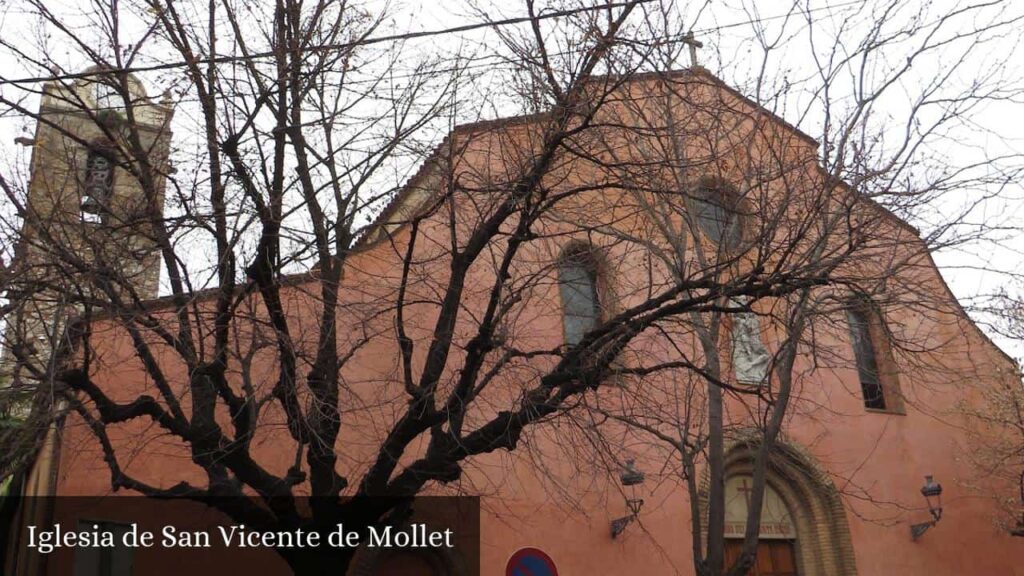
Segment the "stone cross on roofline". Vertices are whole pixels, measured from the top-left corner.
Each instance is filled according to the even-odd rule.
[[[682,42],[687,45],[688,45],[691,59],[691,66],[699,66],[697,55],[697,49],[703,47],[703,43],[697,40],[696,39],[693,31],[688,31],[682,38]]]

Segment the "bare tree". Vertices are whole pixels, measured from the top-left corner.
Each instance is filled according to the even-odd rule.
[[[347,481],[337,473],[335,445],[340,421],[339,370],[347,351],[337,338],[338,289],[344,262],[357,236],[360,215],[393,192],[379,176],[398,159],[418,154],[413,135],[442,112],[449,94],[446,76],[433,74],[427,59],[406,68],[405,80],[391,78],[399,61],[409,62],[396,39],[386,46],[369,42],[385,18],[330,0],[314,3],[287,2],[241,10],[234,3],[96,3],[81,15],[89,24],[82,34],[43,2],[31,4],[46,28],[55,30],[93,66],[84,72],[64,70],[43,47],[5,41],[7,50],[55,79],[41,90],[38,83],[23,85],[44,100],[39,113],[26,107],[23,98],[5,98],[4,106],[38,121],[36,145],[50,155],[39,154],[29,183],[3,188],[22,221],[23,265],[40,268],[9,288],[8,297],[22,307],[25,327],[9,326],[7,352],[17,365],[10,390],[63,398],[59,405],[82,418],[106,450],[113,489],[131,489],[148,495],[202,498],[243,495],[243,489],[282,501],[280,524],[300,522],[292,491],[304,483],[313,497],[336,497]],[[186,444],[207,477],[204,487],[148,485],[126,473],[109,440],[107,429],[146,416]],[[90,329],[100,315],[124,330],[156,390],[122,404],[116,391],[100,389],[90,378],[103,360],[94,354]],[[241,324],[258,323],[277,351],[277,381],[268,397],[233,382],[233,343]],[[266,402],[276,402],[287,418],[296,464],[285,476],[272,474],[251,455],[250,445]],[[306,287],[317,302],[320,329],[311,347],[304,346],[307,335],[289,319],[281,295],[287,274],[313,263]],[[41,318],[59,340],[80,326],[76,353],[60,356],[29,349]],[[171,70],[163,102],[148,100],[131,70]],[[149,305],[161,267],[171,314],[163,314]],[[178,106],[180,134],[171,142],[170,106]],[[231,433],[220,428],[219,405],[230,412]],[[94,183],[92,159],[110,168]],[[172,375],[180,365],[188,371],[184,383]],[[253,507],[235,513],[247,518],[261,509]],[[205,289],[212,307],[195,299]],[[153,61],[164,50],[171,61]],[[76,325],[62,319],[77,313]]]
[[[981,403],[964,403],[959,407],[966,415],[971,436],[971,460],[987,478],[994,479],[999,489],[993,490],[990,483],[973,481],[969,486],[982,497],[995,501],[999,514],[994,518],[1000,527],[1015,536],[1024,536],[1024,442],[1024,386],[1019,369],[1003,381],[983,391]],[[998,334],[1012,342],[1019,342],[1022,335],[1022,304],[1018,296],[1003,292],[985,306],[984,311],[991,320],[993,328]]]
[[[438,427],[441,411],[429,409],[458,311],[459,278],[518,209],[513,198],[482,224],[467,248],[456,256],[465,267],[453,270],[451,297],[441,309],[430,356],[417,386],[410,382],[411,406],[382,442],[378,456],[344,505],[336,499],[350,483],[339,464],[343,365],[374,336],[373,318],[393,311],[401,322],[404,300],[354,319],[339,313],[360,308],[339,298],[346,261],[356,246],[361,215],[394,192],[379,177],[399,155],[417,153],[414,135],[443,112],[451,96],[450,80],[425,63],[394,79],[401,37],[393,37],[384,50],[373,36],[384,19],[336,1],[311,4],[292,2],[241,12],[233,4],[145,3],[134,7],[98,3],[85,16],[95,37],[81,34],[41,2],[31,4],[47,27],[57,31],[94,65],[84,73],[64,72],[43,47],[5,41],[8,51],[50,73],[54,82],[43,89],[41,112],[29,109],[21,98],[2,99],[10,110],[33,117],[40,125],[37,142],[64,147],[50,165],[38,165],[25,187],[5,186],[6,197],[21,217],[27,265],[39,268],[8,295],[24,309],[25,325],[6,331],[16,369],[11,389],[61,397],[51,408],[65,407],[93,433],[110,468],[112,487],[159,497],[184,497],[201,500],[255,493],[271,504],[222,505],[227,513],[254,526],[329,526],[344,518],[359,526],[375,521],[390,508],[369,497],[414,495],[431,480],[452,480],[462,458],[514,443],[516,415],[505,414],[472,432],[458,447],[449,442],[395,474],[398,457],[409,442]],[[587,27],[580,35],[580,66],[557,91],[557,105],[538,153],[512,180],[515,198],[534,194],[566,138],[581,128],[579,110],[588,78],[606,61],[636,3],[565,11]],[[152,485],[131,472],[110,430],[146,418],[183,443],[202,475],[201,484]],[[154,390],[134,398],[97,384],[111,327],[124,336]],[[251,446],[267,419],[286,421],[294,463],[284,475],[271,472]],[[148,100],[131,70],[183,70],[162,103]],[[46,353],[27,345],[42,327],[76,345],[73,354]],[[175,100],[195,138],[171,144],[169,116]],[[302,574],[328,569],[314,557],[281,550],[287,561]],[[164,305],[151,305],[151,275],[158,264],[166,273]],[[306,300],[314,329],[293,316],[297,298]],[[304,517],[294,499],[308,493],[321,503]],[[264,388],[261,359],[269,352],[276,379]],[[145,65],[153,48],[170,49],[172,61]],[[53,116],[49,104],[73,111],[74,127]],[[131,202],[124,203],[110,182],[130,182]],[[350,561],[352,552],[335,551],[331,572]],[[71,327],[62,321],[63,309],[80,315]],[[312,262],[312,271],[295,278],[286,274]],[[197,264],[196,249],[206,246],[211,256]],[[530,13],[535,29],[543,17]]]
[[[646,95],[661,106],[626,98],[627,113],[616,116],[615,126],[632,126],[645,136],[630,158],[605,141],[602,151],[619,171],[646,226],[624,231],[620,221],[595,228],[616,241],[639,244],[661,267],[660,274],[635,275],[680,283],[704,276],[722,290],[713,308],[691,311],[657,323],[671,349],[663,365],[645,348],[643,366],[618,367],[613,372],[631,379],[607,399],[598,394],[581,428],[599,431],[598,446],[613,447],[606,456],[614,464],[624,436],[668,447],[690,497],[695,568],[698,574],[745,574],[753,564],[766,479],[790,413],[807,410],[803,386],[817,384],[811,373],[851,366],[851,356],[828,342],[847,339],[847,323],[860,323],[886,343],[873,374],[860,377],[878,390],[863,389],[866,403],[873,393],[881,401],[885,381],[901,366],[916,373],[921,388],[944,379],[969,387],[975,372],[949,364],[942,356],[943,346],[928,347],[929,335],[890,330],[884,320],[920,316],[941,322],[964,315],[937,277],[921,276],[921,266],[930,267],[930,251],[989,238],[1002,224],[971,226],[973,210],[1001,193],[1020,172],[1019,156],[986,157],[939,167],[925,159],[931,146],[983,102],[1020,89],[986,74],[963,86],[951,80],[972,63],[971,52],[1019,23],[1021,15],[981,5],[964,5],[949,13],[914,12],[910,21],[890,3],[877,9],[857,45],[840,34],[822,43],[813,9],[794,5],[785,18],[804,24],[814,61],[811,104],[804,104],[797,116],[824,118],[818,138],[821,154],[792,152],[792,144],[741,127],[756,124],[736,102],[696,97],[692,83],[667,81]],[[770,60],[797,44],[788,26],[774,27],[756,19],[751,22],[755,57],[747,60],[758,110],[784,107],[807,87],[772,78]],[[728,476],[726,450],[730,442],[746,445],[754,455],[749,470],[753,481],[741,550],[729,560],[725,548],[725,481]],[[753,299],[727,289],[731,282],[749,282],[752,274],[802,274],[821,282]],[[872,119],[895,86],[912,94],[898,121],[909,128],[897,138]],[[935,77],[907,87],[915,61],[942,53],[944,66]],[[664,44],[648,55],[662,71],[683,56],[684,43]],[[885,390],[889,409],[932,411],[931,405],[915,406],[897,390]],[[843,13],[844,26],[853,29],[864,15],[862,6]],[[709,249],[700,241],[710,233],[736,238]],[[720,199],[723,188],[732,194],[724,205],[707,206],[707,189]],[[964,425],[958,411],[945,406],[942,413],[952,427]],[[926,226],[924,237],[891,215]],[[909,47],[889,32],[894,28],[913,38]],[[950,191],[976,190],[975,196],[953,200]],[[896,65],[875,59],[901,54]],[[1000,381],[985,394],[1005,392]],[[975,414],[990,414],[991,406],[974,409]],[[961,18],[981,17],[966,27]],[[836,98],[846,90],[853,92],[850,99]],[[939,205],[950,211],[935,218]],[[685,113],[672,109],[685,102]],[[686,29],[677,23],[677,38]]]
[[[749,100],[699,67],[677,72],[683,27],[670,3],[653,8],[634,1],[545,12],[528,0],[522,27],[483,22],[497,33],[510,91],[477,102],[465,96],[472,61],[427,61],[401,72],[403,35],[386,35],[383,15],[370,15],[344,2],[283,2],[242,12],[235,3],[147,2],[137,6],[97,4],[90,39],[38,1],[31,6],[97,67],[83,74],[57,69],[45,50],[4,40],[5,49],[46,71],[57,87],[49,94],[84,117],[89,137],[6,94],[0,100],[10,111],[31,116],[72,148],[104,141],[106,157],[139,194],[133,206],[100,206],[106,235],[69,222],[83,219],[80,189],[57,181],[44,210],[30,185],[3,187],[18,212],[44,274],[26,274],[16,300],[76,311],[78,322],[50,330],[58,342],[66,331],[76,347],[63,354],[37,354],[8,332],[20,373],[13,386],[58,399],[35,412],[51,417],[64,412],[88,429],[109,468],[112,488],[218,503],[217,497],[255,494],[270,506],[236,500],[224,512],[257,528],[369,525],[392,511],[381,497],[407,498],[438,486],[476,493],[468,468],[502,450],[598,447],[602,474],[621,466],[608,438],[627,433],[662,448],[691,497],[695,565],[699,574],[745,574],[754,557],[767,471],[811,367],[849,361],[822,344],[821,333],[842,326],[854,297],[906,308],[936,280],[912,275],[970,210],[937,222],[925,240],[882,208],[885,203],[905,219],[938,209],[944,189],[985,180],[963,166],[938,175],[917,171],[923,144],[981,99],[1003,95],[980,82],[951,97],[943,78],[924,86],[905,118],[908,129],[900,143],[880,142],[875,105],[909,73],[912,58],[947,46],[946,19],[893,34],[883,16],[856,47],[838,33],[805,87],[768,82],[768,65],[756,73]],[[727,567],[724,522],[727,443],[741,434],[754,450],[752,495],[741,554]],[[142,422],[154,424],[195,467],[172,486],[147,481],[145,469],[128,463],[140,444],[119,439]],[[420,137],[466,107],[506,109],[514,102],[528,115],[455,127],[399,192],[391,171],[426,152]],[[823,118],[818,142],[770,113],[801,94],[811,97],[804,114]],[[171,89],[163,105],[143,99],[131,71],[178,74],[162,79]],[[901,65],[867,74],[907,36],[922,40]],[[298,574],[325,573],[317,553],[279,551]],[[163,298],[154,304],[138,286],[155,264],[164,269]],[[103,372],[114,361],[132,364],[140,381],[115,386]],[[761,318],[763,345],[731,339],[753,316]],[[561,421],[580,422],[579,442],[544,440]],[[1000,14],[964,37],[980,41],[1014,19]],[[754,37],[766,60],[780,47],[755,20]],[[736,347],[751,346],[743,363],[761,378],[736,380]],[[143,131],[144,115],[174,107],[175,119]],[[333,550],[331,572],[352,561],[352,550]],[[814,16],[795,3],[789,17],[813,28]],[[318,498],[309,516],[296,503],[302,494]],[[832,95],[853,76],[852,101]],[[63,161],[77,174],[84,159],[70,152]],[[709,487],[705,507],[697,497],[704,477]],[[96,110],[103,93],[113,113]],[[362,428],[376,430],[367,450]],[[157,47],[174,56],[156,61]]]

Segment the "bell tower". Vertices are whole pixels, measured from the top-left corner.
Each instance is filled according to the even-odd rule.
[[[0,387],[19,395],[15,389],[52,371],[55,351],[65,342],[69,319],[86,312],[122,311],[158,295],[160,263],[157,239],[162,212],[169,151],[171,109],[167,103],[150,100],[139,80],[129,74],[96,67],[84,71],[75,82],[50,82],[43,88],[34,139],[19,139],[19,143],[33,147],[28,186],[18,210],[22,221],[7,298],[15,307],[4,328],[2,358],[0,362]],[[0,412],[5,408],[0,394]]]

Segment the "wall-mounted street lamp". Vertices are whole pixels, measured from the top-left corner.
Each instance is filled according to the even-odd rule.
[[[636,487],[644,482],[645,477],[643,472],[636,469],[634,460],[626,460],[623,472],[620,475],[620,481],[622,485],[630,490],[632,497],[627,497],[625,501],[628,509],[630,513],[626,516],[616,519],[611,522],[611,535],[613,539],[620,535],[631,522],[636,519],[644,502],[643,499],[637,497],[636,491]]]
[[[911,534],[914,541],[921,537],[927,530],[936,525],[942,516],[942,510],[941,500],[942,488],[940,484],[934,481],[933,476],[927,474],[925,485],[921,488],[920,492],[926,499],[929,511],[933,518],[931,521],[915,524],[911,526]]]

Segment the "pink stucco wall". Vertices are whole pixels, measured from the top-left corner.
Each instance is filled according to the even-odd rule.
[[[817,334],[820,345],[835,352],[831,362],[814,367],[808,358],[801,358],[799,384],[783,436],[827,473],[843,497],[859,575],[1024,574],[1024,542],[1009,537],[995,526],[996,509],[968,455],[972,449],[959,406],[980,401],[978,391],[1002,378],[1015,378],[1014,366],[964,317],[908,227],[878,214],[879,232],[892,241],[882,250],[911,260],[891,289],[908,301],[885,318],[894,332],[921,344],[922,351],[895,355],[900,387],[906,399],[906,415],[865,411],[841,320]],[[517,549],[528,545],[546,550],[558,563],[560,574],[693,574],[689,498],[663,447],[623,436],[624,445],[648,476],[637,494],[646,500],[639,519],[614,541],[609,534],[609,521],[626,513],[616,469],[587,448],[578,422],[562,417],[527,431],[516,451],[491,453],[470,459],[459,482],[430,489],[439,493],[467,493],[483,495],[482,574],[504,574],[506,559]],[[339,451],[341,472],[353,480],[367,467],[373,448],[405,402],[398,378],[398,355],[387,314],[366,324],[358,322],[366,310],[394,298],[402,253],[410,232],[406,226],[350,255],[341,291],[343,303],[339,324],[344,346],[356,341],[364,329],[382,334],[360,349],[344,367],[343,405],[363,407],[344,413]],[[182,446],[147,422],[135,421],[120,427],[113,441],[123,452],[126,470],[153,484],[168,486],[186,478],[201,484],[203,477]],[[126,400],[142,393],[155,394],[123,331],[103,322],[93,329],[93,379],[117,399]],[[57,487],[60,495],[109,493],[110,477],[95,442],[79,420],[71,417],[64,428]],[[533,286],[508,337],[526,347],[554,346],[562,339],[558,293],[553,281]],[[595,243],[606,250],[605,295],[615,296],[607,305],[623,307],[643,297],[647,276],[633,273],[645,261],[643,253],[596,236]],[[443,258],[419,269],[414,294],[430,301],[446,277],[445,219],[439,215],[421,225],[420,256],[439,255]],[[613,191],[589,192],[565,211],[580,220],[608,218],[625,229],[639,228],[639,216]],[[511,125],[502,135],[480,134],[461,160],[478,174],[502,169],[495,150],[529,137],[527,125]],[[548,362],[539,360],[495,384],[473,418],[475,422],[511,405]],[[287,433],[280,425],[260,429],[253,451],[270,472],[283,475],[294,459]],[[944,485],[944,519],[919,542],[911,542],[908,525],[928,519],[919,490],[925,474],[932,474]],[[284,290],[297,333],[315,337],[315,285],[298,282]],[[553,235],[526,248],[517,275],[549,268],[568,239]],[[764,146],[782,143],[790,156],[813,158],[813,145],[782,127],[772,127],[762,136]],[[434,304],[419,304],[407,311],[414,340],[427,337],[436,310]],[[483,264],[472,269],[467,308],[476,310],[493,271]],[[274,379],[272,352],[262,351],[256,355],[257,381],[268,390]],[[160,349],[170,380],[184,385],[186,377],[170,350]],[[736,424],[749,417],[748,404],[732,398],[728,417]],[[563,166],[561,176],[578,182],[594,176],[578,166]],[[636,354],[664,353],[653,339],[639,339]],[[459,339],[472,333],[472,322],[466,319],[458,326]],[[912,305],[926,296],[939,305],[919,308]],[[571,224],[550,222],[548,232],[571,228]],[[769,330],[764,337],[769,347],[775,342]],[[802,178],[813,179],[815,171],[809,167]],[[422,363],[423,345],[417,347],[417,361]],[[448,367],[459,365],[457,351]]]

